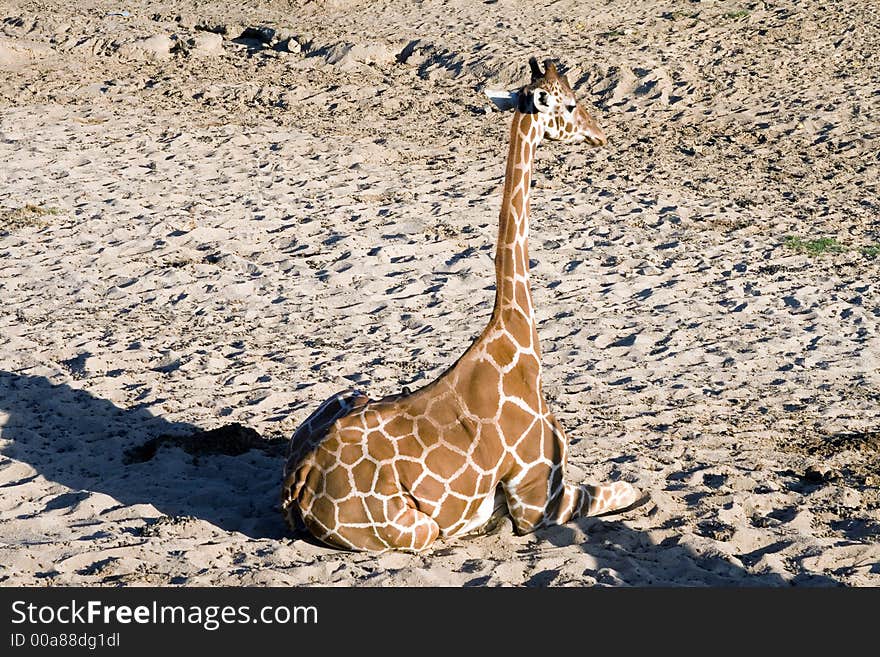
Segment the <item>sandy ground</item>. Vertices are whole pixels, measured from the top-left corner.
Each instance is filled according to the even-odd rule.
[[[611,1],[498,2],[69,2],[0,0],[0,584],[690,586],[880,585],[880,227],[877,222],[880,138],[880,16],[869,2]],[[284,441],[321,400],[353,384],[376,397],[427,382],[455,360],[488,320],[494,280],[492,261],[509,117],[491,110],[480,89],[524,83],[529,55],[558,58],[611,140],[602,151],[543,145],[533,193],[532,270],[548,397],[572,439],[570,474],[576,480],[628,479],[651,494],[650,503],[628,514],[578,522],[517,538],[506,523],[488,536],[441,542],[428,554],[349,555],[289,535],[277,510]],[[224,440],[189,434],[233,423],[249,428]]]

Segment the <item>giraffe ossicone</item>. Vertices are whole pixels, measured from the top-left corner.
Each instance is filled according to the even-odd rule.
[[[548,60],[543,72],[534,58],[530,59],[532,81],[517,92],[490,92],[496,106],[514,109],[495,257],[496,283],[494,310],[486,327],[461,357],[434,381],[417,390],[375,400],[356,390],[343,391],[328,399],[297,429],[290,441],[282,491],[282,509],[291,527],[306,527],[318,540],[341,548],[370,551],[398,550],[423,551],[439,537],[461,536],[482,529],[498,513],[509,513],[516,531],[523,534],[545,525],[561,524],[579,516],[596,515],[624,510],[639,501],[640,492],[624,480],[602,485],[573,484],[564,479],[569,441],[543,397],[541,356],[529,284],[529,197],[535,149],[545,139],[602,146],[607,138],[577,100],[565,76]]]

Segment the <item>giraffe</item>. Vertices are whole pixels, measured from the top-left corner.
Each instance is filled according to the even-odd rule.
[[[509,513],[516,533],[524,534],[545,525],[561,524],[578,517],[625,510],[639,501],[640,492],[624,480],[602,485],[577,485],[564,480],[569,440],[543,398],[540,348],[529,284],[529,194],[536,146],[545,139],[602,146],[607,139],[592,117],[579,105],[566,77],[547,59],[543,73],[535,57],[530,59],[532,81],[517,92],[486,92],[501,109],[514,109],[495,257],[496,285],[493,312],[484,330],[457,361],[432,382],[419,389],[373,400],[358,390],[346,390],[329,398],[297,428],[289,444],[280,504],[290,526],[307,530],[324,544],[352,550],[379,552],[391,549],[419,552],[429,548],[437,538],[477,533],[499,514]]]

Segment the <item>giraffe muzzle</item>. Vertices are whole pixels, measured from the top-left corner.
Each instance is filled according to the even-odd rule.
[[[585,137],[586,142],[591,146],[596,147],[604,147],[607,143],[607,136],[601,129],[597,128],[586,134]]]

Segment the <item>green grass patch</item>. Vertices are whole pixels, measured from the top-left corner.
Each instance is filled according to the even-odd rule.
[[[723,15],[725,19],[736,19],[743,18],[749,16],[750,12],[747,10],[742,9],[728,12]]]
[[[785,237],[784,243],[786,247],[796,251],[805,252],[813,256],[817,256],[832,253],[841,253],[847,249],[833,237],[825,237],[813,239],[805,239],[794,235],[790,235]]]
[[[659,17],[668,20],[673,20],[673,21],[685,19],[697,19],[699,16],[699,12],[689,12],[677,10],[665,12]]]
[[[880,244],[875,244],[862,247],[861,252],[865,257],[871,258],[875,258],[880,257]]]
[[[29,227],[41,227],[49,224],[47,217],[59,214],[60,209],[52,207],[46,207],[30,204],[26,204],[25,206],[9,210],[0,210],[0,230],[11,230]]]

